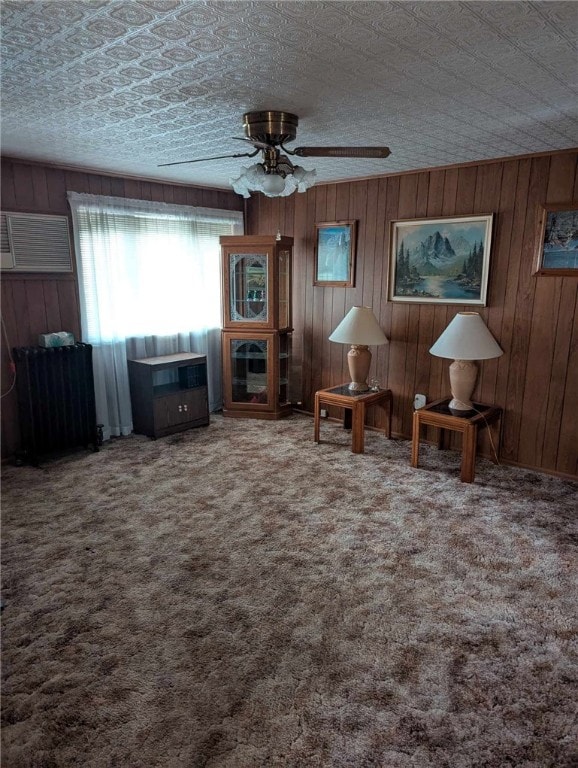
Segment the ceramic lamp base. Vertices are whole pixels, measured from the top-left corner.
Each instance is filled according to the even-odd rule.
[[[450,366],[449,370],[450,378],[450,386],[453,398],[448,405],[450,411],[459,415],[469,412],[473,409],[471,398],[475,385],[477,377],[477,366],[474,361],[466,360],[455,360]]]
[[[347,357],[349,370],[351,381],[349,385],[350,390],[362,392],[369,390],[367,379],[371,362],[371,353],[366,345],[352,345]]]

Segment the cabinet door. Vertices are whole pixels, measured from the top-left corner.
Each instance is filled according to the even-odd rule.
[[[208,422],[208,400],[206,387],[200,387],[189,390],[183,390],[175,394],[155,399],[153,404],[154,416],[154,431],[158,432],[190,422],[202,420]]]
[[[275,320],[274,311],[274,273],[270,248],[223,249],[224,305],[224,326],[232,328],[249,327],[266,329],[274,327]]]
[[[291,312],[291,250],[288,248],[279,248],[278,255],[278,266],[277,270],[278,280],[278,314],[277,327],[281,330],[290,330],[292,321]]]
[[[180,393],[155,399],[153,403],[154,415],[154,423],[155,433],[164,430],[181,423],[184,421],[184,412],[182,408],[182,399]]]
[[[183,422],[202,420],[208,420],[208,396],[206,387],[201,387],[182,392],[181,397],[181,403],[184,410],[178,415],[184,415]]]
[[[273,357],[275,334],[251,334],[237,335],[226,331],[223,335],[224,379],[224,406],[231,409],[270,410],[274,401],[273,384],[275,366]]]
[[[289,385],[291,350],[291,337],[287,334],[280,334],[278,338],[278,386],[277,403],[279,407],[285,407],[290,404]]]

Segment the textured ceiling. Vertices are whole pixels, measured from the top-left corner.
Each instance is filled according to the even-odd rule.
[[[578,32],[578,2],[194,2],[184,0],[6,0],[2,4],[2,153],[16,157],[160,179],[227,188],[230,176],[254,160],[231,159],[158,169],[158,163],[245,151],[231,136],[242,136],[242,114],[253,109],[279,109],[296,113],[301,118],[295,145],[387,144],[393,152],[386,160],[304,159],[298,162],[308,169],[316,167],[319,181],[329,181],[578,146],[576,37]]]

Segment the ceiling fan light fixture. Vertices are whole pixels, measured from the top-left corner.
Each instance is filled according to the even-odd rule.
[[[308,171],[300,166],[292,166],[290,170],[283,168],[282,173],[270,168],[268,173],[261,162],[248,167],[243,167],[239,177],[230,179],[230,183],[236,193],[241,195],[245,198],[249,198],[252,192],[261,192],[268,197],[275,197],[288,196],[296,192],[304,192],[315,184],[316,174],[315,170]]]
[[[285,189],[285,178],[281,175],[274,173],[266,174],[262,182],[262,190],[266,195],[273,196],[281,196]]]
[[[230,178],[230,183],[236,193],[241,195],[245,198],[249,198],[251,190],[259,189],[261,187],[265,172],[260,162],[247,167],[243,167],[240,175],[236,178]]]
[[[315,184],[316,176],[316,170],[307,171],[307,170],[300,166],[295,166],[292,179],[296,186],[298,192],[304,192],[309,188]]]
[[[366,146],[362,147],[336,146],[315,147],[303,146],[292,150],[285,148],[285,143],[295,140],[299,119],[292,113],[271,110],[247,112],[244,116],[245,137],[233,137],[253,145],[253,151],[161,164],[170,165],[242,157],[254,157],[261,153],[261,162],[242,169],[241,174],[236,178],[230,177],[229,182],[236,193],[248,199],[253,191],[259,191],[269,197],[287,196],[296,192],[304,192],[315,184],[316,173],[314,169],[309,171],[293,163],[290,157],[315,157],[386,158],[390,153],[389,148],[384,146]]]

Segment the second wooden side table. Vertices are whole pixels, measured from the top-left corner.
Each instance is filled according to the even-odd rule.
[[[418,468],[420,435],[422,425],[437,427],[439,431],[438,448],[445,448],[445,429],[462,433],[462,454],[460,478],[462,482],[473,482],[475,475],[475,463],[477,447],[477,436],[480,429],[487,427],[499,420],[500,428],[497,432],[497,438],[495,462],[496,464],[500,438],[502,409],[496,406],[474,403],[475,410],[464,416],[455,416],[448,409],[449,399],[442,399],[433,402],[414,412],[413,417],[412,448],[412,466]]]

